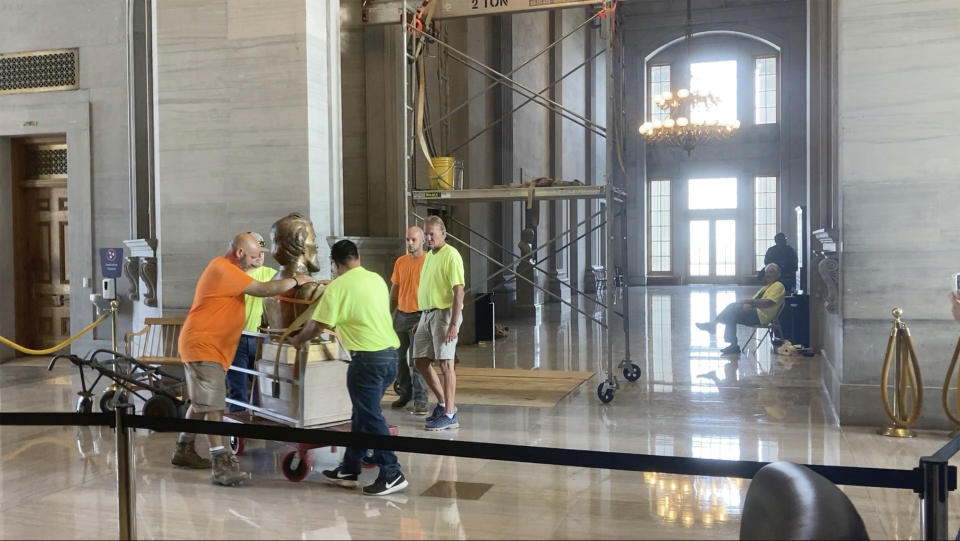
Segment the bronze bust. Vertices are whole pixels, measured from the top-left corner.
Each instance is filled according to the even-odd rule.
[[[317,251],[316,234],[311,221],[298,213],[293,213],[273,223],[271,230],[272,256],[281,267],[274,280],[292,277],[295,273],[311,274],[320,270]],[[322,294],[324,286],[318,283],[311,283],[289,290],[277,297],[292,299],[264,298],[264,309],[269,327],[273,329],[285,329],[304,311],[308,308],[309,304]]]

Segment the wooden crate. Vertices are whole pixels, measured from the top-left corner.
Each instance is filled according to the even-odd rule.
[[[257,385],[261,407],[289,418],[298,419],[298,426],[319,426],[351,419],[352,407],[346,384],[347,363],[340,360],[327,360],[326,347],[311,347],[299,352],[301,362],[285,362],[289,359],[297,359],[296,349],[284,344],[280,352],[279,377],[294,380],[295,384],[281,380],[279,387],[279,396],[275,398],[272,394],[274,379],[269,376],[259,375]],[[274,374],[276,349],[274,344],[263,344],[264,355],[256,363],[256,370],[268,374]],[[301,409],[300,389],[301,385],[303,389],[303,401]],[[273,350],[268,350],[268,346],[273,346]],[[268,351],[274,355],[267,355]]]

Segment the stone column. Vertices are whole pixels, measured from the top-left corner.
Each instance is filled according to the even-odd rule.
[[[922,2],[888,2],[879,12],[873,2],[858,0],[838,1],[837,120],[839,124],[838,165],[841,267],[842,365],[839,369],[838,411],[841,423],[879,426],[884,420],[880,406],[881,363],[891,327],[890,309],[901,306],[919,358],[926,398],[917,428],[948,427],[940,404],[941,384],[960,329],[951,316],[948,293],[952,288],[949,275],[958,270],[957,245],[960,217],[953,203],[960,198],[960,177],[950,151],[960,143],[960,108],[950,105],[956,101],[956,66],[943,60],[960,55],[960,5],[951,0]],[[910,65],[910,77],[903,77],[902,66]]]
[[[342,234],[342,208],[339,47],[339,0],[211,0],[203,2],[154,2],[153,24],[155,77],[156,193],[158,292],[159,308],[167,315],[187,309],[191,303],[197,279],[211,258],[224,254],[228,241],[238,232],[257,231],[266,236],[273,221],[294,211],[310,216],[319,237]],[[266,265],[277,265],[268,256]]]

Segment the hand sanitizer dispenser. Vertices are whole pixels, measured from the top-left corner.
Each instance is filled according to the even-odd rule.
[[[106,300],[112,300],[116,299],[116,280],[113,278],[104,278],[102,281],[102,298]]]

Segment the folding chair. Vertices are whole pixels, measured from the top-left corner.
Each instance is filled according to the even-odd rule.
[[[754,353],[758,351],[764,341],[770,338],[771,342],[773,336],[783,336],[782,328],[779,319],[782,312],[786,304],[786,300],[784,300],[773,319],[764,325],[751,326],[752,332],[745,343],[741,348],[741,353],[747,353],[747,349],[751,341],[757,335],[758,331],[762,332],[762,336],[758,339],[756,348],[754,349]]]

